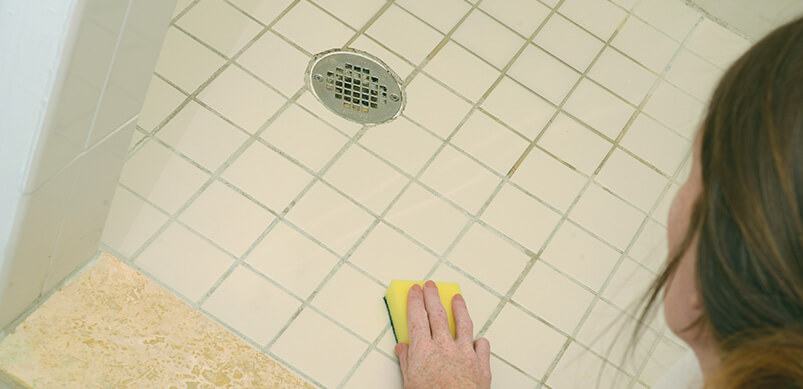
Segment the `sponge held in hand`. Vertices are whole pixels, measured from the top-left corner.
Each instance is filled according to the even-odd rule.
[[[417,284],[423,288],[424,281],[392,280],[384,298],[389,314],[392,327],[397,343],[409,343],[409,338],[407,320],[407,298],[409,290],[413,285]],[[451,302],[454,295],[461,293],[459,284],[447,282],[436,282],[441,302],[446,311],[450,330],[453,338],[455,335],[455,324]]]

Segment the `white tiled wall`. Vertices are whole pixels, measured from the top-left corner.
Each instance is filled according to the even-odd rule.
[[[660,269],[665,249],[667,207],[686,171],[682,168],[707,97],[723,70],[749,43],[675,0],[476,0],[327,1],[200,0],[179,2],[103,238],[104,246],[260,349],[322,387],[401,387],[393,343],[381,295],[392,278],[460,281],[479,335],[491,339],[494,387],[589,387],[604,362],[603,387],[649,387],[683,348],[656,318],[637,350],[638,359],[621,362],[624,338],[615,341],[622,315]],[[331,114],[304,88],[303,73],[312,53],[346,45],[375,52],[405,79],[409,100],[405,113],[392,123],[365,128]]]

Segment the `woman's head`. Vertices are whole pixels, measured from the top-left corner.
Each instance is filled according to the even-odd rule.
[[[803,338],[803,190],[803,18],[776,30],[756,44],[727,70],[714,93],[694,146],[693,166],[687,181],[678,192],[671,209],[668,230],[670,256],[665,270],[655,282],[647,300],[647,308],[651,307],[664,287],[665,317],[670,328],[693,348],[707,342],[716,346],[718,355],[725,360],[759,339],[768,339],[783,334]],[[803,349],[796,365],[803,369]]]

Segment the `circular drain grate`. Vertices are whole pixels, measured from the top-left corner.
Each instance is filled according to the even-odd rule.
[[[401,87],[402,83],[400,79],[384,62],[365,52],[349,48],[347,49],[335,49],[323,52],[314,56],[307,69],[305,78],[308,85],[318,99],[329,109],[339,115],[353,121],[364,124],[380,124],[394,119],[400,115],[405,103],[404,92]]]

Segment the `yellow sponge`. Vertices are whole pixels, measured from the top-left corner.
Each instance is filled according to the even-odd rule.
[[[407,322],[407,298],[409,290],[413,285],[417,284],[423,288],[424,281],[392,280],[384,298],[390,317],[392,327],[397,343],[409,343],[408,327]],[[451,303],[453,296],[461,292],[459,284],[447,282],[435,282],[438,288],[440,299],[446,311],[449,325],[453,339],[455,335],[455,323]]]

